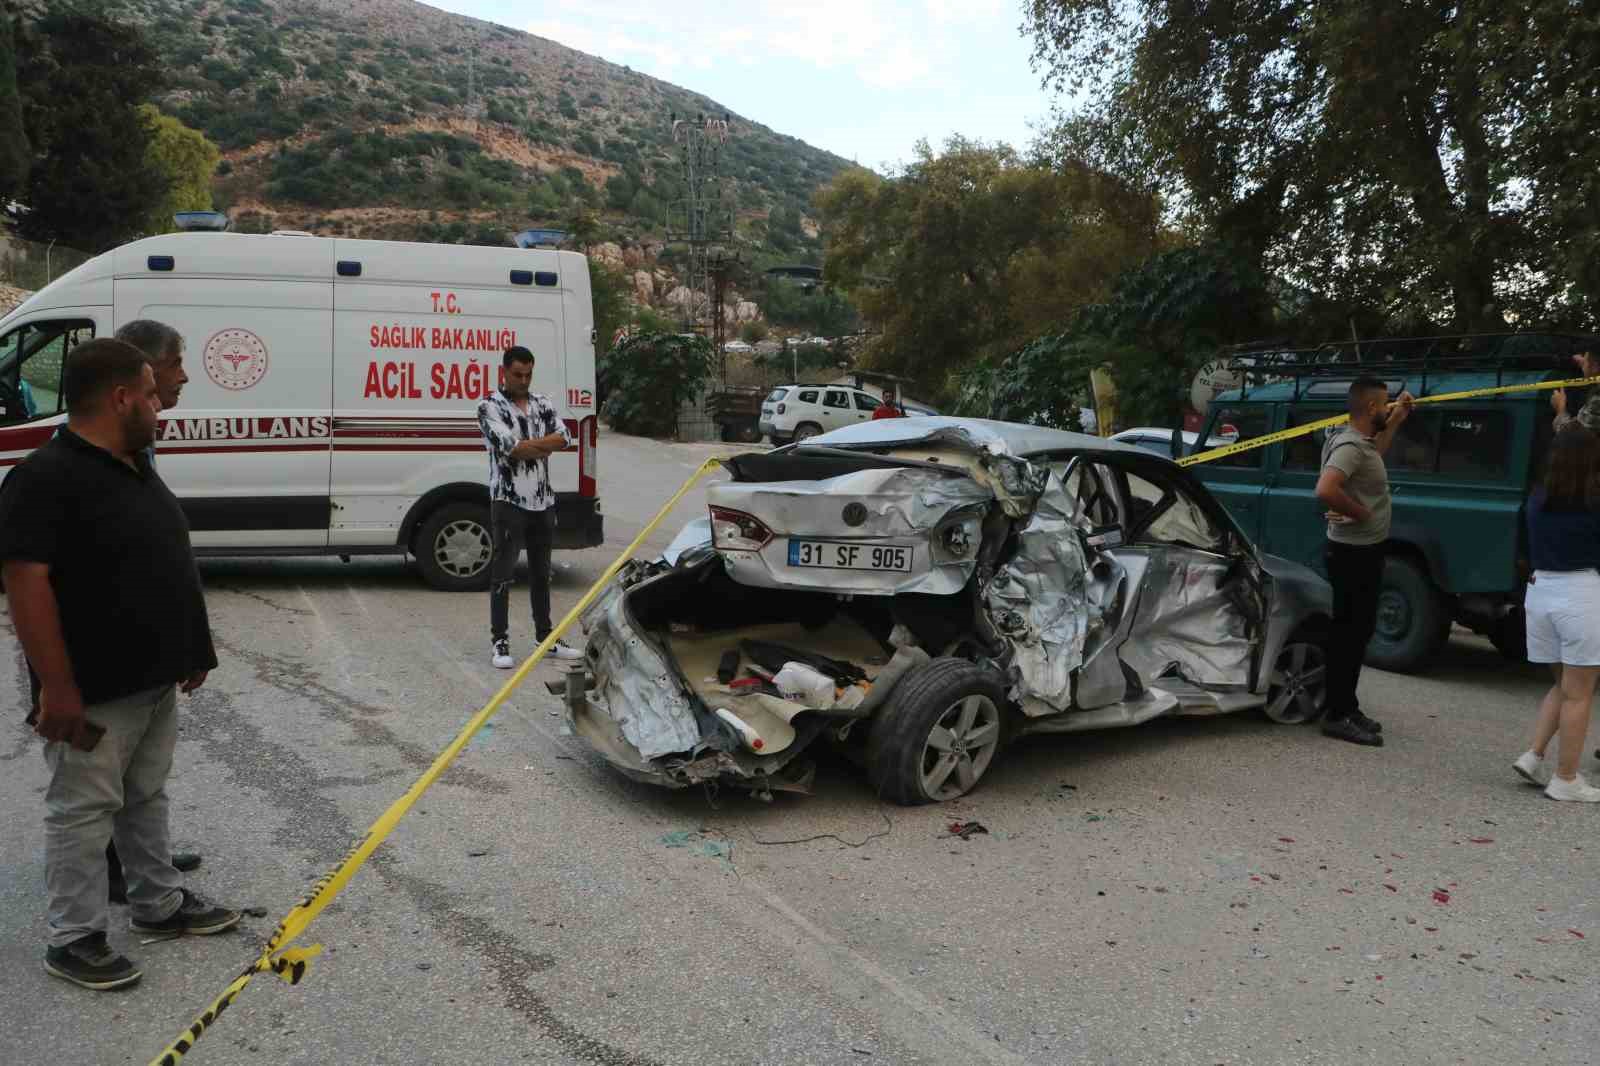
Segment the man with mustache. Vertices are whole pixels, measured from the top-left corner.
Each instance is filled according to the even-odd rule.
[[[1382,725],[1360,711],[1357,689],[1365,649],[1376,627],[1379,586],[1390,528],[1391,498],[1383,456],[1412,409],[1413,397],[1403,390],[1391,410],[1385,382],[1366,376],[1354,381],[1348,391],[1349,424],[1329,433],[1322,452],[1321,472],[1315,495],[1327,508],[1326,568],[1335,599],[1326,655],[1326,709],[1322,733],[1327,736],[1366,746],[1383,746]]]
[[[212,904],[186,889],[171,862],[167,786],[176,738],[176,693],[196,691],[217,663],[187,523],[178,502],[147,462],[160,408],[155,376],[139,348],[105,337],[74,348],[66,357],[61,386],[69,418],[65,429],[17,466],[0,486],[0,568],[16,632],[39,688],[36,731],[46,740],[44,755],[51,774],[46,790],[47,972],[85,988],[104,991],[137,983],[142,972],[109,946],[105,848],[113,837],[126,870],[133,930],[151,935],[210,935],[237,926],[239,913]]]

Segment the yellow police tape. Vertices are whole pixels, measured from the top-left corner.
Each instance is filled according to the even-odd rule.
[[[683,484],[519,668],[474,716],[406,793],[394,802],[374,823],[340,863],[317,881],[280,922],[258,958],[232,981],[183,1034],[151,1061],[151,1066],[175,1066],[258,974],[270,971],[293,986],[305,976],[309,960],[322,952],[321,944],[298,949],[289,946],[333,900],[423,794],[436,781],[549,650],[571,628],[634,553],[695,484],[722,461],[711,457]]]
[[[1349,419],[1348,414],[1342,414],[1176,459],[1179,466],[1197,465],[1270,445],[1347,423]],[[1536,391],[1549,391],[1600,383],[1600,376],[1559,381],[1473,389],[1414,399],[1415,406],[1450,402],[1466,399]]]

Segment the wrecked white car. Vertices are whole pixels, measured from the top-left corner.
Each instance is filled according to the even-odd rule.
[[[1327,582],[1305,567],[1258,553],[1200,482],[1165,458],[1100,438],[985,420],[936,417],[856,424],[774,452],[744,454],[726,462],[733,479],[708,488],[709,515],[685,529],[660,561],[631,563],[586,613],[587,661],[567,686],[567,727],[626,774],[664,786],[733,785],[757,792],[809,789],[813,768],[804,755],[822,738],[842,743],[863,762],[880,794],[904,805],[951,799],[976,787],[1007,742],[1027,734],[1131,726],[1165,715],[1211,715],[1255,708],[1286,724],[1313,720],[1322,712],[1324,635],[1332,604]]]

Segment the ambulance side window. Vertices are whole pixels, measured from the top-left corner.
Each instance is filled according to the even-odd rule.
[[[0,424],[15,424],[55,415],[65,409],[60,394],[64,359],[67,351],[94,338],[94,323],[86,320],[31,321],[0,338]]]

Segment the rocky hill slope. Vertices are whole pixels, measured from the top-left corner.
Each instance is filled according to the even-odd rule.
[[[672,140],[671,117],[725,113],[715,101],[542,38],[405,0],[105,0],[106,14],[140,24],[172,68],[171,84],[158,99],[160,107],[203,131],[225,151],[216,191],[241,228],[292,228],[366,236],[494,243],[527,226],[564,226],[585,214],[599,221],[595,237],[642,249],[652,269],[682,185]],[[817,258],[816,227],[806,215],[811,194],[847,162],[735,115],[723,165],[741,244],[752,262]]]

